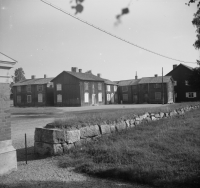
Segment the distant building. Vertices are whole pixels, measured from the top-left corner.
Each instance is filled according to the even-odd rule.
[[[104,80],[98,76],[93,75],[91,71],[85,72],[87,73],[82,73],[82,69],[79,69],[75,67],[71,67],[71,71],[64,71],[54,78],[52,81],[54,84],[54,102],[55,106],[86,106],[97,105],[101,105],[105,104],[105,97]]]
[[[13,85],[13,96],[14,106],[53,106],[54,104],[53,87],[53,83],[50,81],[54,78],[47,78],[45,74],[44,77],[45,78],[35,78],[35,76],[32,76],[31,79],[28,79],[21,81],[18,82]]]
[[[182,64],[177,65],[173,65],[173,70],[166,74],[166,76],[172,76],[174,80],[175,99],[175,102],[182,102],[195,101],[199,101],[200,99],[200,92],[190,87],[190,86],[188,82],[189,79],[191,74],[192,74],[193,68]]]
[[[174,91],[173,81],[172,77],[168,76],[164,76],[163,78],[163,82],[162,81],[162,77],[160,76],[155,75],[155,77],[144,77],[140,79],[137,79],[127,80],[117,82],[119,85],[118,93],[119,95],[119,100],[124,104],[140,104],[147,103],[154,104],[154,103],[158,104],[163,102],[162,99],[163,94],[164,96],[164,103],[173,103]],[[162,84],[162,82],[163,83],[163,87]]]

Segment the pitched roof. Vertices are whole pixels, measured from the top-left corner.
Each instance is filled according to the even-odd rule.
[[[132,80],[122,80],[117,82],[119,86],[124,86],[131,85],[132,82],[133,84],[134,80],[135,79],[130,79]]]
[[[115,82],[111,81],[107,79],[101,78],[104,80],[105,84],[112,85],[119,85]]]
[[[59,74],[59,75],[63,73],[67,73],[81,80],[92,81],[103,81],[101,82],[105,81],[101,78],[90,73],[86,73],[76,72],[67,71],[63,71],[63,72]],[[55,77],[52,81],[57,78]]]
[[[28,79],[21,81],[18,82],[13,85],[13,86],[17,86],[30,85],[35,85],[46,84],[50,82],[52,82],[50,81],[54,78],[37,78],[33,79]]]
[[[165,75],[168,75],[174,71],[176,69],[181,66],[182,66],[192,71],[193,71],[193,68],[191,67],[180,63],[180,64],[173,69]]]
[[[159,77],[145,77],[141,78],[141,79],[138,84],[151,83],[162,83],[162,76],[157,76]],[[172,76],[163,76],[163,83],[168,83],[170,81],[171,77]]]

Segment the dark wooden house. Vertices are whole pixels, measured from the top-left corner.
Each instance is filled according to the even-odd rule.
[[[72,67],[71,71],[64,71],[54,78],[52,81],[54,84],[54,102],[55,106],[83,106],[100,105],[105,104],[105,95],[104,84],[104,80],[98,76],[93,75],[91,72],[83,73],[82,74],[82,69],[79,69],[75,67]]]
[[[32,79],[28,79],[18,82],[13,85],[13,98],[14,106],[53,106],[54,104],[53,87],[53,83],[50,81],[54,78],[46,78],[46,74],[44,77],[45,78],[35,78],[35,76],[32,76]]]
[[[119,86],[118,92],[121,103],[126,104],[138,104],[151,103],[149,104],[158,103],[162,103],[162,95],[164,98],[164,103],[173,103],[173,96],[174,92],[173,81],[172,77],[168,76],[163,77],[163,83],[162,81],[162,77],[154,76],[156,77],[144,77],[140,79],[136,79],[121,81],[118,82]]]
[[[200,92],[190,87],[189,83],[188,82],[190,75],[192,74],[193,68],[185,65],[184,64],[180,64],[177,66],[178,65],[173,65],[173,70],[169,72],[166,76],[172,76],[174,80],[175,99],[175,102],[182,102],[195,101],[199,101],[200,99]]]
[[[104,79],[105,83],[104,81],[105,93],[105,104],[118,104],[118,84],[107,79]]]

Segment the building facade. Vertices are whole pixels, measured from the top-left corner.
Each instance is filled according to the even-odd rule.
[[[127,80],[118,82],[119,86],[119,97],[121,101],[121,103],[126,104],[143,104],[147,103],[151,104],[168,103],[173,103],[174,93],[174,85],[172,77],[168,76],[163,77],[162,81],[162,77],[158,77],[157,75],[154,77],[144,77],[140,79]]]
[[[91,72],[83,73],[82,74],[82,69],[79,69],[75,67],[72,67],[71,71],[64,71],[54,78],[52,81],[55,87],[54,88],[54,102],[55,106],[84,106],[101,105],[105,104],[105,97],[104,80],[98,76],[93,75]]]
[[[192,75],[193,68],[190,67],[182,64],[177,65],[173,65],[173,70],[169,72],[166,76],[172,76],[172,77],[174,80],[174,88],[175,98],[175,102],[184,102],[195,101],[199,101],[200,99],[200,92],[197,91],[189,86],[188,80],[189,80],[191,73]]]
[[[44,75],[44,78],[36,78],[33,75],[31,79],[27,79],[16,83],[13,85],[13,100],[14,106],[20,106],[18,107],[27,106],[53,106],[54,104],[54,96],[53,83],[50,81],[54,78],[46,78],[46,75]]]

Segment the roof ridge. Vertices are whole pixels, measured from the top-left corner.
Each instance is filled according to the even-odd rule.
[[[1,54],[7,57],[16,62],[19,62],[14,59],[8,56],[1,52],[0,51]]]

